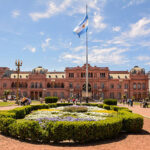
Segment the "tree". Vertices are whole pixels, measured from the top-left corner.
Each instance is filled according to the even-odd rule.
[[[3,94],[5,97],[7,102],[8,98],[9,93],[10,95],[10,90],[4,90],[4,94]]]

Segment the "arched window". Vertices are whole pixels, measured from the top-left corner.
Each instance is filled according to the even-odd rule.
[[[12,82],[11,87],[12,88],[16,87],[14,86],[14,82]]]
[[[72,88],[73,88],[73,84],[71,83],[69,83],[69,87]]]
[[[136,87],[136,83],[133,83],[133,88],[135,91]]]
[[[142,89],[141,88],[141,83],[138,83],[138,90]]]
[[[34,88],[34,83],[32,81],[31,86],[31,88]]]
[[[49,83],[47,83],[47,88],[51,88],[51,84]]]
[[[38,88],[38,83],[36,81],[35,86],[35,88]]]
[[[101,83],[100,87],[102,88],[100,89],[104,89],[104,83]]]
[[[42,83],[40,83],[40,88],[42,88]]]
[[[64,88],[64,83],[61,83],[61,88]]]

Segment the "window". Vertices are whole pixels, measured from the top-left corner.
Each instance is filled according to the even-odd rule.
[[[21,74],[20,77],[21,78],[22,78]]]
[[[47,96],[50,96],[51,95],[50,92],[47,92]]]
[[[136,83],[133,83],[133,89],[136,90]]]
[[[28,78],[28,76],[25,77]]]
[[[76,86],[77,89],[80,89],[80,85],[78,83]]]
[[[110,88],[114,88],[114,84],[112,84],[111,83]]]
[[[15,74],[14,77],[15,78],[16,78]]]
[[[118,89],[121,89],[121,84],[119,84],[117,85]]]
[[[57,97],[57,92],[55,92],[54,91],[53,96]]]
[[[110,94],[110,98],[114,98],[114,93],[112,91]]]
[[[103,89],[104,89],[104,83],[101,83],[100,87]]]
[[[40,83],[40,88],[42,88],[42,83]]]
[[[58,78],[57,74],[56,76],[55,74],[55,78]]]
[[[94,84],[94,89],[97,89],[97,84]]]
[[[49,78],[51,78],[51,75],[49,75]]]
[[[74,78],[74,73],[69,73],[69,78]]]
[[[120,79],[120,76],[118,76],[118,79]]]
[[[85,73],[81,73],[81,78],[85,77]]]
[[[69,85],[70,88],[73,88],[73,84],[71,82]]]
[[[7,83],[3,83],[3,88],[6,88],[7,87]]]
[[[105,78],[105,73],[100,73],[100,78]]]
[[[61,92],[60,95],[61,98],[64,98],[64,92]]]
[[[34,88],[34,83],[32,81],[31,86],[31,88]]]
[[[119,91],[117,94],[118,99],[121,99],[121,93]]]
[[[128,89],[128,84],[124,84],[124,88],[127,89]]]
[[[88,73],[88,77],[91,78],[93,78],[93,73]]]
[[[125,80],[126,79],[129,77],[125,76]]]
[[[62,78],[64,78],[64,75],[62,75]]]
[[[141,84],[139,82],[137,86],[138,88],[139,91],[141,88]]]

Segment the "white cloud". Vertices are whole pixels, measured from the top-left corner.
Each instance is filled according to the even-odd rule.
[[[91,51],[89,53],[89,63],[100,64],[111,64],[109,63],[118,64],[116,65],[124,64],[128,62],[128,60],[124,55],[123,53],[127,51],[127,49],[118,49],[117,47],[107,48],[99,49],[101,48],[92,47],[94,48],[90,48]],[[85,62],[85,54],[84,52],[80,53],[79,52],[77,53],[66,53],[64,54],[60,57],[61,61],[71,61],[76,64],[81,64]]]
[[[29,45],[24,48],[22,49],[24,50],[28,50],[33,53],[35,53],[37,51],[36,48],[30,45]]]
[[[141,19],[136,22],[137,23],[131,24],[129,26],[129,30],[123,32],[118,36],[115,37],[111,40],[107,41],[107,44],[113,44],[129,47],[129,46],[138,45],[144,46],[149,45],[147,41],[145,41],[144,42],[143,37],[148,36],[150,35],[150,19],[145,17]],[[143,41],[141,42],[142,41],[138,41],[142,39]]]
[[[134,38],[140,36],[144,36],[150,34],[150,19],[145,17],[139,20],[139,21],[134,24],[132,24],[130,25],[131,29],[129,32],[123,34],[131,38]]]
[[[117,27],[112,27],[112,30],[115,32],[119,32],[121,28],[120,26],[115,26]]]
[[[134,5],[138,5],[143,3],[147,0],[131,0],[127,3],[128,4],[123,7],[124,8],[129,7]]]
[[[50,47],[50,40],[52,39],[48,38],[46,39],[45,40],[41,45],[42,50],[45,51],[47,50],[45,49]]]
[[[12,11],[11,15],[12,13],[12,17],[17,18],[19,15],[20,17],[20,11],[19,10],[16,10]]]
[[[137,60],[142,61],[149,61],[150,59],[150,57],[148,56],[139,56],[138,55]]]
[[[40,32],[40,36],[41,34],[42,36],[46,34],[44,32]]]
[[[38,21],[40,19],[45,18],[49,18],[55,15],[64,11],[65,9],[66,11],[66,8],[70,6],[71,2],[71,0],[65,0],[59,5],[57,5],[52,1],[49,2],[48,9],[44,12],[36,12],[28,14],[31,16],[31,17],[33,21]]]
[[[103,18],[99,13],[98,15],[95,11],[93,19],[93,24],[94,28],[98,29],[98,30],[106,28],[107,25],[103,23]]]
[[[74,52],[78,52],[82,50],[85,50],[85,46],[80,46],[73,48],[73,50]]]

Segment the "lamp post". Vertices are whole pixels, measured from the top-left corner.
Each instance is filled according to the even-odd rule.
[[[19,100],[18,102],[19,98],[19,76],[20,70],[20,66],[22,66],[22,61],[18,60],[18,62],[16,59],[15,64],[17,66],[16,70],[17,74],[17,89],[16,98],[16,102],[19,106]]]

